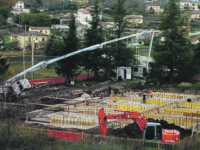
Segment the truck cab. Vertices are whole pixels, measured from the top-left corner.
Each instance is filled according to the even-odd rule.
[[[160,123],[147,123],[144,128],[143,135],[143,139],[145,140],[162,141],[162,128]]]

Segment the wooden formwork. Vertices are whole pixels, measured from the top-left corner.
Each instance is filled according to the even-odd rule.
[[[188,96],[184,94],[172,93],[167,93],[159,92],[155,92],[154,95],[156,97],[164,98],[171,99],[182,99],[187,97]]]
[[[130,101],[116,100],[118,101],[114,100],[106,100],[108,101],[103,101],[107,103],[107,107],[110,108],[112,108],[122,110],[135,111],[140,112],[146,110],[147,110],[154,107],[155,105],[148,104],[144,104]]]
[[[61,112],[51,113],[51,120],[50,125],[53,126],[63,128],[72,128],[87,129],[95,127],[98,125],[98,118],[95,116],[91,115],[87,115],[79,113],[73,113]]]

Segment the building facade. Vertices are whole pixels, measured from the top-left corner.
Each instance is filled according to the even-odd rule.
[[[197,11],[189,11],[190,17],[190,21],[195,21],[200,20],[200,11],[196,10]]]
[[[50,28],[48,27],[29,27],[29,31],[32,32],[38,32],[42,33],[46,35],[50,35],[51,33]]]
[[[11,8],[13,9],[12,12],[14,14],[29,13],[30,13],[30,9],[26,9],[25,6],[24,1],[20,0],[18,0],[14,6]]]
[[[161,9],[160,4],[154,3],[149,3],[147,4],[146,5],[146,11],[148,12],[152,9],[156,12],[154,13],[159,13],[163,12],[163,9]]]
[[[11,41],[18,41],[18,48],[22,49],[26,49],[28,47],[36,49],[40,49],[44,47],[44,45],[48,40],[48,35],[46,34],[40,33],[42,32],[32,31],[28,31],[30,32],[26,32],[19,34],[15,34],[11,35]]]
[[[137,26],[141,24],[143,24],[143,16],[141,15],[129,15],[124,18],[124,19],[127,24],[127,26],[131,27],[132,26]]]
[[[183,0],[181,1],[180,2],[180,8],[183,10],[190,10],[194,11],[195,10],[199,10],[198,7],[199,4],[200,6],[200,1],[194,0]]]

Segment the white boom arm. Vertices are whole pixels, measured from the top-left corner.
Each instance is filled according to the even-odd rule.
[[[37,64],[29,68],[13,77],[6,81],[7,84],[11,84],[20,77],[30,72],[32,72],[43,67],[45,67],[50,64],[65,58],[78,54],[83,52],[95,50],[101,48],[105,45],[116,42],[122,40],[127,39],[133,37],[139,36],[145,33],[152,32],[152,30],[146,30],[140,33],[134,34],[133,34],[129,36],[127,36],[120,38],[104,42],[100,44],[95,44],[97,45],[92,46],[79,50],[76,51],[65,55],[61,56],[48,60],[40,62]]]

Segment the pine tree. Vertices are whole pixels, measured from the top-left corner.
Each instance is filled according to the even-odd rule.
[[[114,20],[115,26],[115,34],[116,38],[120,38],[121,37],[124,30],[124,18],[127,14],[127,12],[125,6],[125,0],[117,0],[117,1],[112,7],[111,14]],[[113,55],[115,59],[114,59],[116,67],[121,66],[129,66],[132,58],[133,54],[131,51],[131,49],[126,47],[126,45],[124,41],[118,41],[118,42],[113,44],[113,48],[115,49],[114,55]]]
[[[6,59],[3,55],[0,55],[0,81],[3,81],[4,80],[4,76],[7,72],[10,66],[10,62],[9,64],[7,57]]]
[[[103,42],[103,33],[102,28],[100,24],[101,19],[100,16],[101,15],[100,0],[95,0],[94,3],[94,7],[91,11],[92,20],[90,23],[91,27],[86,30],[85,39],[85,46],[88,47],[93,45],[98,44]],[[102,58],[103,50],[97,50],[93,51],[87,52],[83,55],[85,64],[84,62],[85,69],[91,69],[94,71],[95,75],[95,77],[96,81],[98,78],[98,72],[102,65]]]
[[[150,64],[151,68],[150,78],[155,78],[161,81],[168,82],[172,83],[176,81],[186,81],[190,79],[191,79],[192,74],[192,66],[191,62],[193,55],[192,49],[191,48],[191,44],[189,40],[189,35],[188,37],[189,31],[188,17],[186,14],[182,13],[179,6],[178,1],[174,0],[171,0],[168,5],[168,6],[165,11],[161,14],[161,22],[160,29],[162,32],[161,36],[153,43],[154,47],[154,51],[153,56],[154,62]],[[159,39],[164,36],[164,40]]]
[[[72,13],[71,18],[71,20],[69,24],[69,31],[67,35],[68,36],[64,38],[64,49],[61,49],[60,54],[63,55],[68,54],[72,52],[77,51],[79,47],[79,41],[77,37],[76,26],[75,21],[75,17]],[[56,72],[59,74],[61,74],[66,77],[68,83],[69,83],[72,77],[76,75],[76,72],[78,68],[79,61],[79,57],[78,55],[74,55],[74,56],[69,57],[59,61],[58,64],[58,68],[57,66]]]

